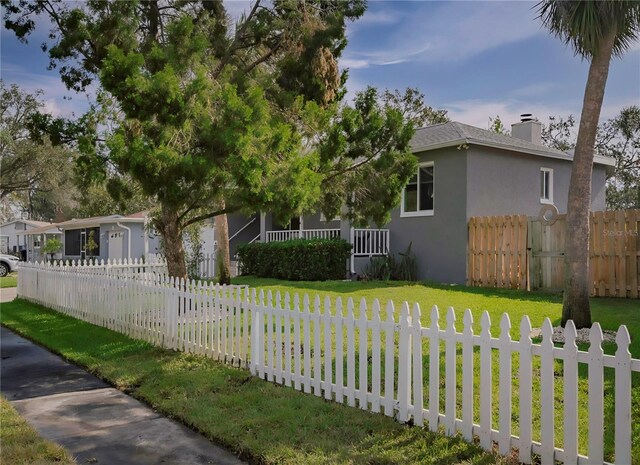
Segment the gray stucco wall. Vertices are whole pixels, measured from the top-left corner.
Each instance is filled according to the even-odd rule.
[[[553,203],[560,213],[566,213],[567,200],[571,168],[569,161],[477,146],[472,146],[468,149],[467,166],[467,217],[495,215],[522,214],[537,216],[544,204],[540,202],[540,168],[553,168]],[[605,210],[605,184],[606,178],[604,166],[595,164],[592,185],[592,210]]]
[[[412,243],[412,252],[416,255],[418,264],[418,279],[447,283],[464,283],[466,278],[466,242],[467,238],[466,215],[466,186],[465,181],[467,169],[466,151],[454,147],[429,151],[417,154],[420,162],[434,161],[434,216],[400,217],[400,207],[391,211],[391,222],[386,226],[390,231],[391,252],[395,254],[405,251],[409,244]]]

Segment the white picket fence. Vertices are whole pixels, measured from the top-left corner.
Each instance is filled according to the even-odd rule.
[[[196,274],[202,279],[211,279],[215,278],[217,274],[216,263],[216,253],[210,254],[203,254],[197,262],[197,267]],[[238,268],[236,260],[230,260],[230,271],[231,277],[236,277],[238,274]]]
[[[632,359],[629,350],[630,338],[625,325],[618,328],[616,355],[605,355],[602,348],[602,330],[597,322],[591,330],[589,352],[579,351],[575,343],[576,330],[571,321],[565,329],[566,342],[562,348],[553,346],[551,320],[544,320],[541,344],[531,343],[531,326],[528,316],[521,320],[518,340],[511,340],[511,322],[506,314],[501,318],[499,338],[492,337],[489,314],[482,314],[480,334],[474,334],[472,312],[464,312],[462,332],[457,331],[454,309],[448,308],[445,327],[441,329],[438,308],[432,307],[429,326],[423,326],[419,304],[403,304],[398,315],[391,301],[383,311],[377,299],[369,306],[363,299],[357,308],[351,298],[346,301],[274,294],[241,287],[229,287],[172,279],[160,274],[142,273],[139,277],[80,272],[78,268],[25,263],[20,269],[18,295],[75,317],[162,346],[208,356],[238,366],[250,368],[251,373],[267,380],[366,410],[382,413],[435,431],[442,427],[448,436],[460,432],[467,441],[477,436],[483,449],[492,450],[495,442],[499,453],[507,455],[515,448],[522,463],[533,463],[535,453],[542,464],[599,464],[604,463],[605,370],[615,370],[613,423],[615,464],[630,465],[632,438],[632,372],[640,372],[640,360]],[[588,434],[587,455],[579,455],[578,364],[588,365]],[[556,439],[555,409],[562,409],[562,441]],[[498,379],[492,379],[495,360],[498,364]],[[561,388],[561,402],[555,399],[559,383]],[[519,400],[514,409],[514,392]],[[512,370],[515,359],[519,369]]]

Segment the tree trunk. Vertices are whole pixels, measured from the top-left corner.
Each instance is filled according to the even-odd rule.
[[[563,327],[570,318],[578,328],[591,327],[591,316],[589,300],[590,287],[589,278],[589,216],[591,200],[592,169],[596,136],[614,42],[617,30],[613,31],[603,39],[597,53],[593,56],[590,66],[585,91],[579,129],[573,161],[568,195],[566,225],[567,229],[564,263],[564,291],[562,321]]]
[[[187,279],[187,274],[185,260],[185,254],[182,233],[179,223],[177,211],[163,206],[161,212],[159,228],[164,242],[164,251],[169,275],[173,277]]]
[[[230,284],[230,254],[229,239],[227,215],[223,214],[215,217],[215,237],[217,245],[216,260],[222,261],[216,265],[217,270],[224,268],[224,271],[218,273],[219,280],[225,282],[220,282],[220,284]],[[224,209],[224,203],[219,208]]]

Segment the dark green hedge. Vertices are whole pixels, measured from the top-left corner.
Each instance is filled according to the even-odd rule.
[[[340,279],[345,279],[346,270],[346,262],[350,257],[352,247],[347,241],[340,239],[297,239],[287,241],[277,242],[245,244],[238,247],[237,252],[239,259],[241,274],[296,281],[316,281]]]

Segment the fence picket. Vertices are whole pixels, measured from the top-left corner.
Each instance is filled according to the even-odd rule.
[[[413,378],[412,382],[413,402],[413,412],[414,424],[418,426],[423,426],[424,421],[423,410],[423,375],[422,364],[423,360],[422,347],[422,336],[421,313],[419,304],[415,303],[413,309],[411,324],[412,352],[412,368]]]
[[[310,319],[310,303],[308,295],[306,293],[303,300],[304,308],[303,316],[304,330],[303,357],[304,361],[304,370],[303,387],[305,393],[311,393],[311,383],[312,379],[311,370],[311,362],[310,364],[311,356]]]
[[[501,319],[500,327],[501,331],[499,345],[499,447],[499,454],[506,455],[510,452],[511,428],[511,400],[512,396],[511,387],[512,382],[511,363],[511,334],[510,336],[511,323],[508,314],[504,313]]]
[[[631,396],[632,392],[631,371],[631,354],[629,350],[630,340],[630,336],[626,326],[622,325],[618,330],[616,337],[617,349],[615,356],[616,361],[615,370],[615,402],[615,463],[619,465],[631,463],[632,431],[631,413],[632,409]]]
[[[409,329],[409,307],[406,301],[402,305],[400,316],[400,331],[398,345],[399,343],[398,374],[398,402],[399,406],[398,411],[397,420],[403,423],[409,421],[408,410],[409,400],[411,396],[410,392],[411,388],[411,333]]]
[[[463,359],[462,370],[462,435],[468,441],[473,440],[473,412],[474,404],[473,391],[474,393],[473,378],[473,317],[470,309],[466,309],[463,318],[464,329],[462,335],[463,340],[462,345],[462,355]]]
[[[372,318],[371,323],[372,329],[371,334],[372,342],[371,346],[372,356],[372,399],[371,410],[376,413],[380,413],[380,399],[381,391],[380,387],[381,379],[380,367],[381,361],[381,351],[380,328],[381,323],[380,314],[380,305],[378,299],[374,299],[372,307]]]
[[[317,294],[314,299],[313,314],[313,355],[314,359],[313,364],[313,384],[314,394],[319,397],[322,395],[321,390],[321,385],[322,381],[321,377],[322,373],[321,352],[321,323],[322,319],[321,310],[320,298]]]
[[[395,368],[395,358],[394,351],[395,343],[394,339],[395,335],[394,306],[393,302],[389,300],[386,307],[387,317],[385,323],[385,369],[384,373],[385,381],[384,395],[385,399],[384,406],[384,414],[388,416],[393,416],[395,399],[394,390]]]
[[[326,295],[324,302],[324,314],[323,316],[324,332],[324,396],[326,400],[331,400],[333,396],[332,391],[333,374],[332,357],[332,338],[331,323],[332,319],[331,312],[331,299]]]
[[[355,342],[354,329],[355,325],[354,306],[353,298],[349,297],[347,301],[347,315],[345,323],[347,330],[347,388],[346,390],[347,404],[352,407],[356,406],[355,397]]]
[[[294,357],[294,366],[295,372],[294,385],[295,389],[300,390],[302,389],[301,351],[301,339],[300,322],[301,318],[299,296],[296,292],[294,296],[294,312],[293,316],[294,332],[294,347],[293,351]]]
[[[488,312],[484,311],[481,317],[480,350],[480,444],[485,450],[490,450],[492,443],[491,439],[492,421],[492,358],[491,347],[490,318]]]
[[[595,322],[592,326],[589,336],[590,345],[589,350],[588,387],[589,420],[588,437],[589,450],[588,451],[588,464],[595,464],[603,462],[604,453],[602,431],[604,431],[604,410],[603,403],[604,381],[603,377],[604,363],[604,353],[601,345],[603,337],[599,323]]]
[[[344,402],[344,383],[343,379],[344,367],[343,342],[343,331],[344,317],[341,297],[337,297],[336,302],[336,317],[335,338],[336,342],[335,347],[336,352],[335,361],[335,371],[336,401],[340,403]]]
[[[551,322],[549,318],[545,318],[542,327],[542,341],[540,346],[541,358],[540,372],[541,386],[541,398],[540,402],[541,418],[540,422],[541,426],[541,461],[542,465],[554,465],[554,416],[555,404],[554,394],[555,390],[554,385],[554,362],[553,351],[554,347],[552,339],[553,329]]]
[[[445,403],[445,430],[447,434],[451,435],[455,433],[456,408],[456,371],[457,367],[456,356],[456,343],[455,314],[453,308],[449,307],[447,313],[447,326],[445,334]]]
[[[367,311],[366,300],[362,297],[360,304],[360,310],[359,317],[357,321],[358,326],[359,344],[358,350],[359,358],[359,381],[358,385],[359,389],[359,395],[358,402],[361,409],[366,410],[368,409],[368,402],[367,398],[368,390],[368,349],[367,342],[368,338],[367,319]]]
[[[440,335],[439,320],[439,314],[437,306],[433,305],[431,313],[431,326],[429,330],[429,339],[430,343],[429,356],[429,429],[437,432],[439,419],[439,401],[440,363],[440,354],[439,339]]]
[[[532,359],[531,350],[532,346],[531,335],[531,325],[529,317],[525,315],[521,321],[520,330],[519,353],[519,423],[520,430],[519,441],[519,454],[518,458],[520,462],[527,464],[531,464],[532,442]]]

